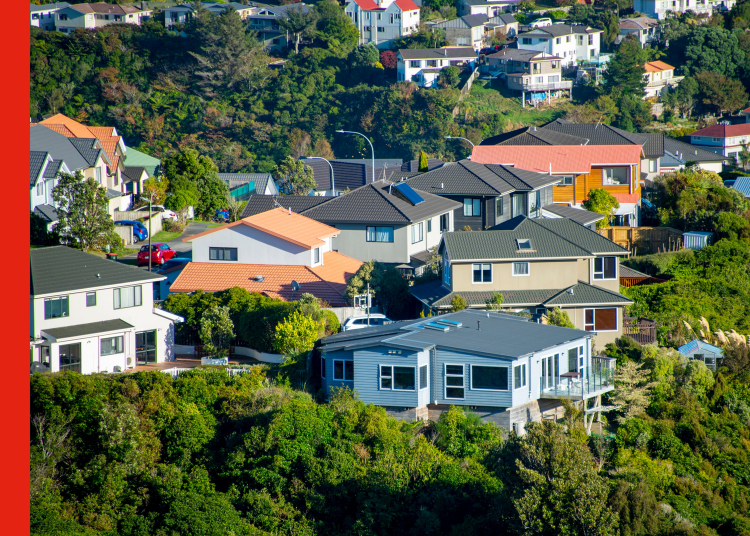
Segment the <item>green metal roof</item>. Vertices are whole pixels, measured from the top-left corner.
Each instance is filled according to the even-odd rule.
[[[551,298],[544,302],[544,306],[561,306],[584,305],[607,304],[619,304],[628,305],[633,303],[631,300],[620,294],[600,287],[595,286],[579,281],[577,284],[561,291]]]
[[[76,337],[82,337],[96,334],[130,329],[134,327],[130,324],[120,319],[111,320],[70,326],[42,330],[44,333],[57,340]]]
[[[125,155],[125,165],[131,167],[144,167],[150,176],[155,176],[156,172],[160,165],[160,160],[156,158],[131,148],[127,148]]]

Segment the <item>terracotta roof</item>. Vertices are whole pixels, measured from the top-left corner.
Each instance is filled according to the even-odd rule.
[[[411,0],[395,0],[395,4],[403,11],[408,11],[417,10],[420,8]]]
[[[324,238],[335,236],[339,234],[339,230],[286,209],[276,208],[207,231],[182,239],[185,243],[200,237],[239,225],[246,225],[300,246],[310,249],[324,245]]]
[[[82,124],[62,114],[56,114],[38,123],[67,137],[78,138],[95,138],[99,140],[105,152],[111,163],[111,171],[113,172],[118,169],[120,158],[117,154],[117,148],[121,137],[112,135],[115,131],[114,127],[90,127]]]
[[[363,263],[335,252],[325,252],[324,257],[325,267],[311,268],[305,266],[238,264],[195,262],[188,263],[170,287],[170,292],[191,292],[197,290],[215,292],[234,287],[238,287],[274,298],[290,301],[297,299],[301,293],[310,293],[333,306],[347,306],[343,294],[346,282]],[[292,281],[297,281],[301,286],[301,290],[293,296]],[[258,275],[263,276],[263,282],[255,280]]]
[[[690,136],[722,137],[722,138],[746,135],[750,134],[750,123],[741,123],[739,124],[729,125],[717,124],[709,126],[691,133]]]
[[[510,165],[527,170],[542,173],[589,173],[592,165],[619,164],[639,164],[643,148],[638,145],[607,146],[606,148],[594,145],[554,146],[548,146],[538,145],[532,150],[525,146],[501,145],[493,146],[477,146],[473,148],[471,160],[476,163]]]
[[[96,137],[89,129],[88,127],[62,114],[56,114],[40,122],[40,124],[47,126],[52,125],[64,125],[75,137],[86,138]]]
[[[636,192],[632,194],[627,193],[615,192],[610,192],[618,201],[621,204],[633,204],[638,202],[641,197],[640,192]]]
[[[661,61],[654,61],[645,63],[645,68],[646,72],[659,72],[669,70],[674,70],[674,67]]]
[[[66,126],[62,124],[45,124],[46,127],[54,131],[67,137],[76,137],[74,133]]]

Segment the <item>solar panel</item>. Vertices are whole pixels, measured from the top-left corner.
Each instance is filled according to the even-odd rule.
[[[416,206],[418,204],[424,202],[424,199],[413,189],[407,184],[402,182],[395,185],[393,187],[411,203]]]

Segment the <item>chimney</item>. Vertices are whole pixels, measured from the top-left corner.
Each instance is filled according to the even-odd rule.
[[[288,212],[289,216],[290,215],[292,214],[292,210],[291,207],[289,207]]]
[[[480,323],[480,321],[477,321],[477,324],[478,330],[481,330]]]

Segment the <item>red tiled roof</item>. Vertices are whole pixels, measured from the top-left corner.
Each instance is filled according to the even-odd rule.
[[[344,289],[347,281],[363,263],[335,252],[325,252],[324,257],[325,266],[310,268],[306,266],[278,265],[236,264],[203,262],[192,262],[187,264],[170,288],[171,292],[191,292],[197,290],[215,292],[235,287],[243,288],[251,292],[257,292],[273,298],[289,301],[298,298],[301,293],[310,293],[333,306],[346,306],[347,302],[343,296]],[[301,291],[294,294],[291,285],[293,280],[301,284]],[[255,281],[258,275],[264,276],[262,282]]]
[[[715,124],[696,131],[688,135],[695,136],[718,137],[722,138],[746,135],[750,134],[750,123],[739,123],[741,124],[729,125]]]
[[[653,61],[645,63],[645,72],[659,72],[667,70],[674,70],[674,67],[661,61]]]
[[[117,154],[117,148],[121,137],[114,135],[114,127],[89,127],[62,114],[56,114],[38,123],[67,137],[82,138],[94,138],[98,139],[112,165],[110,170],[113,174],[118,168],[120,158]]]
[[[417,10],[420,8],[411,0],[395,0],[395,4],[403,11],[408,11]]]
[[[354,0],[357,5],[363,10],[369,11],[370,10],[375,10],[382,9],[372,0]]]
[[[740,112],[742,114],[750,114],[750,107],[745,109]]]
[[[640,192],[636,192],[632,194],[615,192],[610,192],[618,201],[620,204],[624,203],[628,204],[637,203],[641,197]]]
[[[587,145],[563,146],[559,145],[547,146],[534,146],[533,151],[526,146],[496,145],[478,146],[474,147],[471,158],[472,162],[483,164],[499,164],[513,166],[530,171],[542,173],[590,173],[591,166],[613,164],[639,164],[643,148],[639,145],[611,145],[605,146]]]

